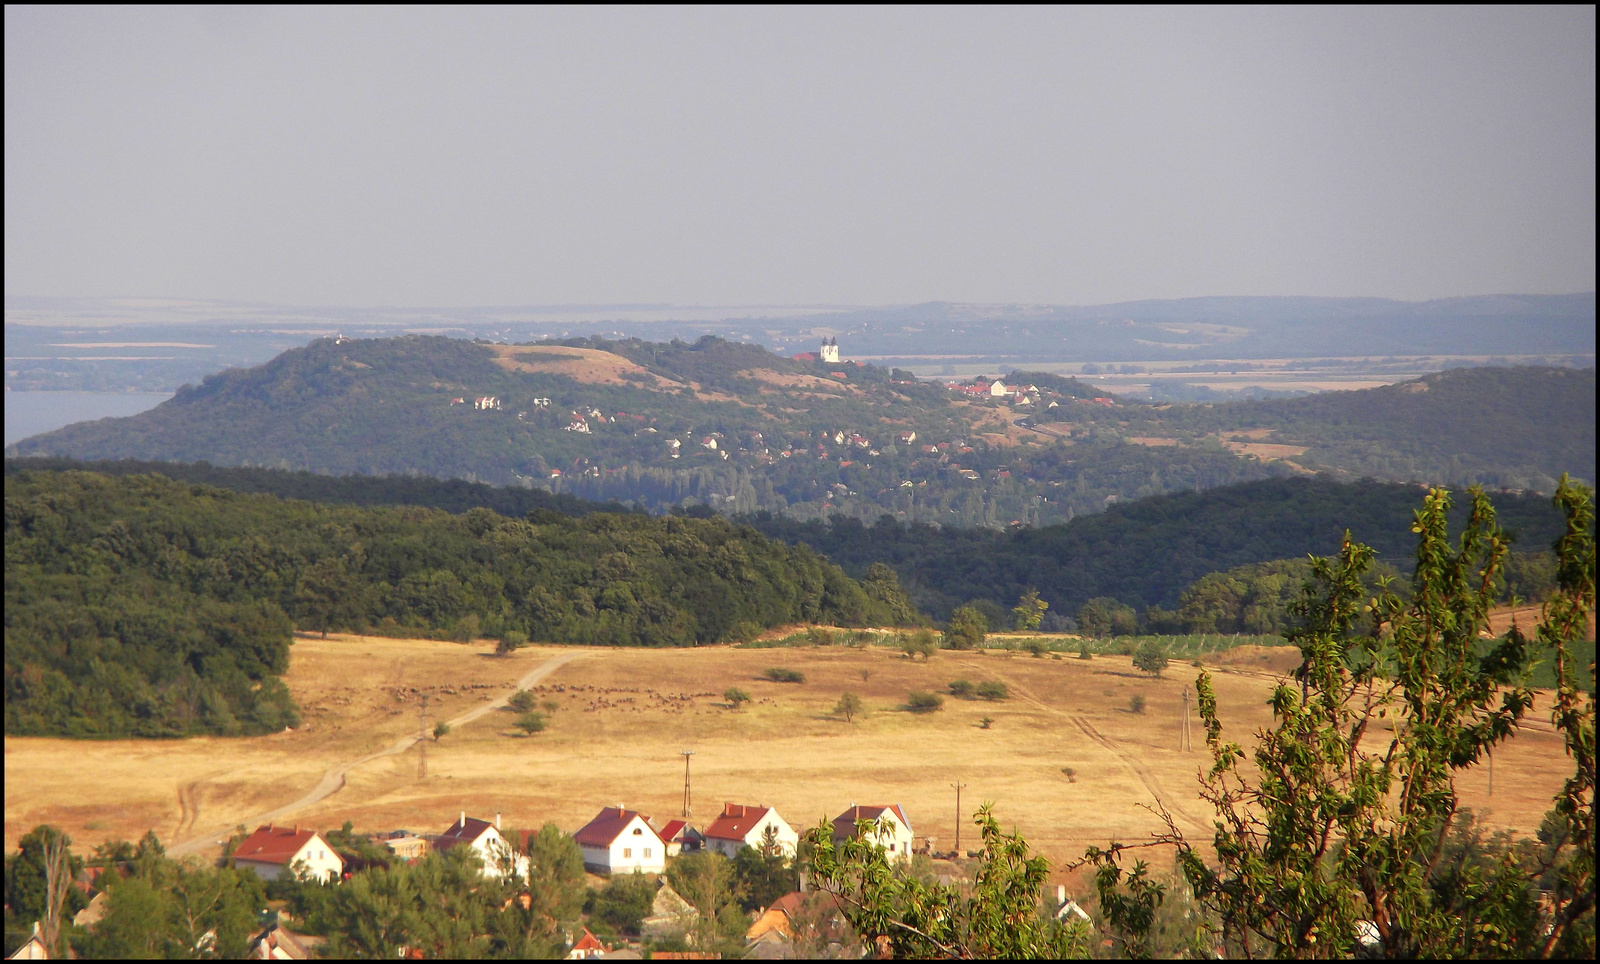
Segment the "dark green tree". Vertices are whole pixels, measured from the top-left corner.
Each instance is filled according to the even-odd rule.
[[[954,609],[944,634],[945,648],[957,650],[964,650],[982,647],[988,631],[987,622],[981,612],[969,605]]]

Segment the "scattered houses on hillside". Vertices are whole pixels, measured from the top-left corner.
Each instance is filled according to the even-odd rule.
[[[344,868],[343,860],[317,832],[296,827],[276,827],[270,824],[259,828],[238,846],[232,855],[236,868],[253,870],[264,880],[275,880],[287,873],[292,873],[303,879],[339,880]]]
[[[704,835],[683,819],[673,819],[658,828],[658,833],[665,843],[667,857],[673,857],[685,852],[694,852],[704,849],[706,841]]]
[[[760,850],[770,845],[776,847],[786,856],[794,856],[800,837],[773,808],[727,803],[718,818],[703,831],[707,848],[732,859],[744,845]]]
[[[625,873],[632,872],[659,873],[664,871],[667,854],[666,845],[647,817],[618,805],[604,809],[584,827],[573,835],[581,850],[586,867],[605,873]]]

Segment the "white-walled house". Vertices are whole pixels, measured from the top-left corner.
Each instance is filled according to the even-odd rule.
[[[911,826],[900,804],[887,805],[863,806],[855,805],[833,820],[833,838],[836,843],[854,837],[859,833],[858,824],[862,822],[883,821],[887,826],[868,835],[868,841],[885,849],[891,860],[910,860],[914,838]]]
[[[645,816],[619,806],[605,808],[573,837],[582,851],[585,866],[612,874],[633,872],[658,873],[664,871],[668,847]]]
[[[482,874],[486,877],[503,877],[509,874],[526,875],[529,863],[527,856],[519,854],[500,832],[500,816],[497,812],[494,824],[475,818],[467,818],[463,810],[458,820],[431,842],[434,851],[442,853],[458,846],[470,846],[482,860]]]
[[[766,841],[768,828],[772,828],[774,842],[786,856],[792,857],[797,850],[799,835],[772,807],[726,803],[721,815],[703,831],[707,849],[714,850],[730,858],[734,857],[742,847],[747,846],[760,850]]]
[[[259,828],[243,841],[232,855],[237,869],[253,869],[262,880],[275,880],[286,874],[297,874],[303,879],[337,880],[343,872],[343,861],[330,845],[314,831],[276,827],[270,824]]]

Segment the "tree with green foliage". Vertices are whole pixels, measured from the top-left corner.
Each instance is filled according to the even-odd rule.
[[[954,650],[965,650],[982,647],[988,631],[986,619],[977,608],[969,606],[962,606],[953,611],[944,634],[945,647]]]
[[[560,956],[566,946],[566,934],[576,928],[587,894],[581,850],[573,839],[554,824],[547,823],[527,839],[528,870],[521,882],[528,896],[526,907],[520,899],[513,899],[493,921],[492,931],[496,936],[497,956],[536,957]]]
[[[1002,701],[1009,698],[1009,688],[1005,683],[998,681],[986,681],[976,685],[973,692],[978,698],[989,701]]]
[[[19,840],[17,854],[7,854],[5,861],[6,950],[8,954],[27,940],[35,923],[39,924],[43,941],[52,954],[59,954],[64,926],[87,902],[82,893],[70,884],[84,866],[83,859],[71,854],[71,838],[55,827],[41,824]]]
[[[1143,672],[1156,676],[1160,676],[1169,663],[1165,648],[1154,640],[1145,640],[1135,648],[1132,658],[1133,665]]]
[[[796,670],[779,667],[772,667],[764,671],[763,678],[773,682],[790,683],[802,683],[806,680],[804,673]]]
[[[742,934],[750,924],[741,911],[740,902],[742,898],[732,861],[716,851],[704,850],[681,855],[668,865],[666,877],[673,889],[697,911],[692,927],[695,947],[716,953],[719,949],[730,956],[743,950]]]
[[[542,731],[546,728],[546,721],[543,715],[537,712],[528,712],[520,715],[513,725],[529,736]]]
[[[528,640],[527,634],[520,630],[512,628],[503,630],[496,644],[496,655],[501,656],[509,655],[526,644]]]
[[[591,891],[585,908],[593,918],[620,933],[637,936],[643,919],[649,915],[658,887],[653,880],[641,872],[613,875],[601,889]]]
[[[958,679],[948,684],[948,688],[951,695],[960,698],[969,698],[973,694],[974,688],[973,684],[969,681],[965,679]]]
[[[723,696],[731,708],[736,710],[741,708],[743,704],[750,702],[752,698],[748,692],[736,687],[731,687],[724,692]]]
[[[1151,844],[1174,847],[1187,885],[1218,925],[1220,938],[1231,953],[1280,957],[1349,956],[1369,942],[1370,952],[1393,958],[1516,956],[1594,957],[1594,699],[1591,679],[1580,679],[1571,657],[1595,606],[1592,492],[1562,479],[1555,498],[1568,523],[1556,546],[1558,586],[1546,604],[1534,640],[1514,628],[1485,654],[1477,645],[1496,600],[1509,543],[1485,494],[1473,489],[1467,524],[1454,545],[1448,535],[1449,493],[1430,488],[1411,525],[1418,543],[1408,599],[1385,586],[1374,596],[1364,583],[1374,552],[1347,536],[1337,558],[1313,561],[1314,582],[1296,608],[1300,627],[1289,635],[1304,656],[1294,685],[1280,685],[1272,696],[1273,728],[1261,734],[1250,772],[1242,745],[1224,739],[1216,694],[1208,672],[1197,679],[1199,709],[1214,760],[1201,789],[1217,813],[1213,863],[1185,838],[1170,818]],[[1460,812],[1455,781],[1515,733],[1534,700],[1523,681],[1530,661],[1541,650],[1554,655],[1560,680],[1550,712],[1575,770],[1555,799],[1543,873],[1531,873],[1510,856],[1490,864],[1444,861]],[[1110,928],[1138,937],[1161,894],[1127,887],[1117,865],[1126,844],[1090,850]]]
[[[911,691],[908,696],[906,708],[913,713],[927,713],[936,711],[941,709],[943,705],[943,699],[940,695],[923,691]]]
[[[533,710],[537,703],[537,698],[534,693],[527,690],[517,690],[508,700],[507,704],[510,709],[518,713],[525,713]]]
[[[817,889],[835,896],[838,907],[868,947],[880,942],[894,958],[989,959],[1082,958],[1088,956],[1088,929],[1081,923],[1061,923],[1041,910],[1041,892],[1049,876],[1049,861],[1032,854],[1021,834],[1004,834],[987,804],[974,815],[984,846],[970,889],[923,879],[891,864],[883,848],[874,844],[871,833],[854,835],[836,843],[830,824],[808,830],[809,877]]]
[[[774,901],[799,888],[799,877],[792,858],[786,854],[776,838],[776,828],[769,826],[760,847],[744,846],[739,849],[732,861],[731,867],[733,879],[732,890],[739,895],[742,908],[747,912],[770,906]]]
[[[436,743],[444,736],[449,734],[451,731],[449,724],[443,721],[439,721],[433,729],[433,737]]]
[[[902,638],[902,647],[907,656],[913,658],[920,655],[926,660],[936,653],[939,647],[937,638],[931,630],[925,628],[921,628]]]
[[[1049,604],[1040,598],[1037,589],[1030,588],[1019,600],[1017,606],[1012,609],[1013,627],[1016,631],[1032,631],[1038,629]]]
[[[847,722],[853,722],[855,717],[864,713],[865,705],[861,698],[855,694],[847,691],[843,693],[833,710],[834,715],[843,716]]]

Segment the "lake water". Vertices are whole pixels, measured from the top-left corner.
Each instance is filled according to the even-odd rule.
[[[18,392],[6,391],[4,395],[4,444],[8,446],[22,439],[81,421],[130,416],[150,409],[173,396],[168,393],[118,393],[67,391],[46,391]]]

